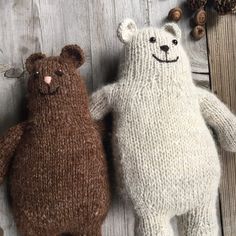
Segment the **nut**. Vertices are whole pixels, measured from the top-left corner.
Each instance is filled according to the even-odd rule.
[[[196,25],[204,26],[206,23],[207,19],[207,15],[205,10],[204,9],[200,9],[198,10],[197,10],[194,17],[194,21]]]
[[[169,20],[177,22],[182,18],[183,13],[181,8],[177,7],[175,8],[174,8],[169,11],[168,18]]]
[[[191,34],[195,40],[199,40],[203,37],[205,36],[206,32],[204,27],[203,26],[197,25],[191,32]]]

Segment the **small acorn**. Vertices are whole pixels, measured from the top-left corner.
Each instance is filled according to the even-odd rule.
[[[204,27],[199,25],[198,25],[196,26],[195,26],[191,32],[191,34],[195,40],[199,40],[203,37],[205,36],[206,32]]]
[[[182,18],[183,13],[181,8],[177,7],[174,8],[169,11],[168,18],[169,20],[177,22]]]
[[[196,25],[204,26],[206,23],[207,19],[207,15],[205,10],[204,9],[200,9],[198,10],[197,10],[194,16],[194,21]]]
[[[207,0],[187,0],[188,7],[192,10],[194,11],[200,9],[198,8],[202,8],[207,4]]]

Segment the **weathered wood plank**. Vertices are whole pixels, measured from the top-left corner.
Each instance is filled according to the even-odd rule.
[[[24,0],[17,1],[13,0],[5,0],[0,2],[0,12],[3,17],[0,23],[0,28],[2,32],[0,35],[0,63],[22,68],[25,60],[32,53],[41,51],[49,55],[58,55],[62,47],[67,44],[76,43],[80,45],[84,50],[86,54],[86,62],[81,69],[81,73],[86,77],[87,86],[90,87],[92,75],[91,65],[90,32],[88,1],[79,2],[79,1],[72,0],[69,5],[67,1],[60,1],[34,0],[30,1]]]
[[[236,112],[236,63],[236,29],[235,25],[236,19],[236,15],[223,16],[217,17],[216,14],[209,13],[209,20],[207,34],[208,39],[209,57],[212,89],[225,103],[229,105],[234,112]],[[234,236],[236,231],[236,181],[236,155],[234,154],[221,151],[221,156],[223,171],[220,192],[220,199],[222,216],[223,236]]]
[[[142,25],[146,24],[145,18],[146,13],[146,0],[138,0],[140,1],[131,0],[127,1],[123,0],[119,1],[120,2],[109,0],[102,0],[100,1],[89,1],[90,23],[90,34],[92,57],[92,63],[93,85],[94,89],[96,89],[106,82],[110,82],[116,78],[117,72],[119,64],[119,57],[122,45],[117,38],[116,34],[116,30],[119,22],[121,22],[124,18],[128,17],[132,18],[136,21],[138,25]]]
[[[90,34],[92,57],[93,89],[96,89],[105,83],[114,80],[117,74],[119,62],[119,57],[122,45],[118,40],[116,34],[116,30],[119,22],[128,17],[132,18],[136,21],[138,25],[143,25],[147,24],[146,20],[147,14],[146,7],[146,1],[144,0],[137,1],[133,0],[129,1],[122,0],[118,2],[110,0],[103,0],[99,1],[89,1],[90,23]],[[134,235],[134,217],[131,209],[116,196],[103,228],[103,234],[106,236],[114,235],[119,236],[130,236]]]

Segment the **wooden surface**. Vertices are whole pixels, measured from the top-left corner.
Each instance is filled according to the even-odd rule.
[[[103,84],[114,79],[117,73],[121,48],[121,44],[116,37],[116,29],[119,22],[126,17],[133,18],[139,27],[148,26],[159,26],[166,22],[166,17],[170,9],[176,6],[183,6],[184,0],[103,0],[96,1],[90,0],[34,0],[30,1],[26,0],[0,0],[0,13],[1,17],[0,26],[0,132],[6,130],[9,126],[14,124],[24,116],[25,104],[25,90],[26,78],[23,72],[25,59],[32,53],[41,51],[49,55],[58,55],[62,47],[66,44],[73,43],[77,43],[84,49],[86,56],[86,62],[81,69],[81,73],[86,80],[89,91],[95,90]],[[199,79],[207,82],[209,78],[209,70],[206,41],[206,37],[199,42],[195,42],[190,39],[189,33],[190,29],[189,22],[190,13],[185,11],[184,19],[179,24],[183,31],[183,42],[191,61],[193,75],[194,79]],[[133,236],[134,219],[132,211],[127,204],[122,203],[115,195],[111,209],[103,227],[103,236]],[[16,236],[15,226],[8,208],[5,188],[1,186],[0,197],[0,225],[5,231],[5,236]],[[208,40],[216,34],[214,26],[209,33]],[[225,226],[234,219],[227,216]],[[231,177],[230,187],[234,184]],[[233,158],[230,156],[229,160],[233,163]],[[230,84],[231,82],[225,80],[224,83]],[[224,199],[229,199],[226,193]],[[220,52],[216,49],[211,51]],[[225,95],[229,94],[229,89]],[[235,107],[235,103],[230,105]]]
[[[208,31],[207,35],[209,52],[209,60],[211,75],[211,79],[212,89],[224,102],[230,106],[232,110],[236,113],[236,39],[236,28],[235,24],[236,20],[236,15],[216,17],[214,13],[209,15]],[[223,173],[221,182],[220,195],[220,201],[222,217],[223,235],[226,236],[236,236],[236,155],[234,154],[228,153],[221,151],[221,156]]]

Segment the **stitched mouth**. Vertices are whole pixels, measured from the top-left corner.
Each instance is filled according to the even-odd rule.
[[[178,61],[179,57],[177,55],[177,58],[172,60],[167,60],[167,54],[166,56],[166,60],[159,59],[158,56],[157,58],[155,54],[152,54],[152,55],[158,62],[163,63],[173,63]]]
[[[48,85],[48,91],[47,92],[43,91],[39,88],[39,92],[40,94],[45,96],[48,95],[55,95],[58,91],[59,90],[59,86],[58,85],[55,89],[51,90],[51,89]]]

